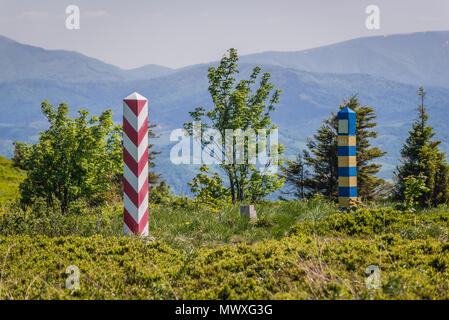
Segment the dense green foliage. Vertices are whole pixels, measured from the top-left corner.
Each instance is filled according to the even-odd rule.
[[[59,207],[64,214],[72,202],[81,199],[92,202],[101,202],[105,193],[110,190],[113,183],[121,180],[122,164],[121,127],[115,126],[111,118],[113,113],[109,110],[105,111],[98,117],[89,117],[89,112],[82,110],[78,110],[79,116],[73,120],[69,116],[69,107],[63,103],[56,108],[44,100],[41,108],[49,123],[49,128],[40,135],[38,143],[33,145],[16,144],[15,159],[16,165],[27,171],[27,176],[20,186],[22,203],[26,205],[33,205],[37,199],[41,198],[45,200],[48,207]]]
[[[244,137],[242,143],[243,147],[242,154],[237,153],[237,141],[227,141],[227,131],[242,132],[253,130],[254,134],[258,136],[258,130],[266,130],[266,135],[276,128],[271,119],[271,114],[279,102],[280,90],[274,89],[274,85],[270,81],[271,74],[265,72],[260,78],[258,85],[256,85],[261,69],[255,66],[248,80],[241,80],[236,83],[236,77],[239,72],[238,65],[238,55],[236,50],[231,48],[226,55],[222,58],[218,67],[210,67],[208,71],[209,90],[214,106],[208,112],[202,106],[189,113],[193,122],[185,122],[184,127],[191,136],[195,135],[195,123],[201,124],[200,137],[194,136],[205,150],[212,153],[214,144],[219,144],[221,154],[213,153],[217,164],[225,171],[228,182],[230,196],[233,203],[240,201],[257,201],[283,186],[283,180],[276,174],[268,172],[261,174],[259,170],[252,161],[258,158],[261,151],[251,144]],[[271,162],[266,165],[278,165],[279,157],[283,152],[283,145],[271,145],[267,156]],[[220,141],[210,141],[207,137],[208,130],[214,130],[220,135]],[[254,156],[250,155],[254,152]]]
[[[355,213],[338,214],[335,207],[324,207],[321,199],[267,204],[258,206],[259,220],[254,223],[239,217],[237,212],[227,211],[206,214],[195,212],[152,209],[150,224],[152,237],[145,239],[98,235],[90,237],[60,236],[56,237],[40,236],[30,237],[22,233],[0,237],[0,262],[4,267],[0,281],[2,299],[79,299],[273,299],[369,299],[373,298],[392,299],[449,299],[449,210],[445,207],[420,214],[407,214],[387,208],[360,209]],[[81,289],[72,293],[65,287],[66,267],[74,264],[80,268]],[[365,283],[367,276],[365,269],[370,265],[376,265],[381,269],[379,289],[368,289]]]
[[[397,167],[396,178],[397,182],[395,192],[397,198],[401,199],[405,198],[407,179],[414,177],[422,176],[425,180],[425,184],[427,188],[417,199],[420,205],[429,207],[449,202],[449,167],[446,161],[446,155],[438,149],[442,141],[436,140],[431,140],[435,135],[433,128],[427,124],[429,116],[427,115],[424,103],[426,94],[422,86],[418,89],[418,94],[421,99],[421,103],[418,107],[419,117],[413,124],[412,130],[410,131],[401,151],[401,165]]]
[[[28,206],[33,206],[42,199],[46,202],[47,206],[52,209],[58,207],[62,213],[66,213],[73,202],[84,200],[88,206],[96,206],[107,201],[111,203],[120,201],[123,193],[122,175],[123,171],[122,156],[122,131],[121,126],[115,125],[112,120],[112,114],[110,110],[105,111],[98,117],[89,117],[89,112],[82,110],[78,111],[79,116],[72,120],[69,115],[69,107],[65,104],[60,104],[56,109],[45,100],[42,104],[42,111],[49,123],[49,128],[41,133],[37,144],[31,145],[20,142],[15,142],[13,165],[27,172],[27,178],[20,184],[21,202]],[[155,162],[155,156],[160,153],[153,149],[154,144],[150,143],[148,156],[150,203],[161,203],[170,196],[170,191],[164,181],[160,181],[161,175],[154,172]],[[153,131],[154,124],[149,126],[148,132],[150,139],[157,138]]]
[[[214,173],[209,176],[209,168],[205,165],[200,166],[200,172],[194,177],[193,181],[188,183],[194,196],[195,201],[199,204],[204,206],[208,206],[214,208],[222,207],[229,203],[230,201],[229,189],[225,188],[223,184],[223,180],[218,173]]]
[[[426,177],[422,175],[415,176],[411,175],[404,179],[405,188],[404,193],[404,198],[402,202],[398,207],[409,212],[413,212],[417,210],[417,208],[421,206],[418,200],[422,195],[424,193],[430,190],[425,183]]]

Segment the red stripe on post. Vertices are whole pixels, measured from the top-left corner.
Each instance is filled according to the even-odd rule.
[[[127,167],[133,172],[136,177],[138,177],[138,165],[136,161],[134,159],[129,153],[126,148],[123,148],[123,159]]]
[[[138,163],[138,175],[136,176],[140,176],[140,174],[144,168],[148,161],[148,148],[146,148],[143,154]]]
[[[131,110],[136,116],[138,116],[145,105],[147,101],[148,100],[132,100],[124,99],[124,101]]]
[[[145,211],[140,222],[138,224],[125,208],[124,211],[124,222],[133,233],[138,234],[142,233],[144,230],[148,222],[148,207]]]
[[[128,167],[134,174],[137,178],[138,177],[144,168],[148,160],[148,149],[145,149],[145,150],[138,163],[137,163],[131,155],[126,149],[127,148],[123,148],[123,159],[125,163]]]
[[[138,232],[139,234],[142,233],[142,232],[146,226],[148,222],[148,207],[143,215],[141,220],[138,225]]]
[[[143,139],[145,137],[148,130],[148,118],[147,116],[144,122],[138,132],[138,141],[137,146],[139,146]]]
[[[138,233],[139,227],[138,229],[138,224],[134,219],[129,213],[125,207],[124,209],[124,221],[132,233]]]
[[[138,139],[138,135],[136,131],[134,129],[129,123],[126,118],[127,117],[123,117],[123,128],[124,132],[128,137],[134,144],[136,146],[138,146],[138,142],[137,144]]]
[[[139,192],[136,192],[136,191],[127,180],[124,176],[123,180],[124,186],[124,192],[137,208],[141,205],[148,191],[148,177],[146,178],[144,183]]]
[[[128,137],[133,143],[134,145],[138,147],[142,141],[146,134],[148,130],[148,116],[142,125],[138,132],[131,126],[125,117],[123,117],[123,128],[125,133]]]

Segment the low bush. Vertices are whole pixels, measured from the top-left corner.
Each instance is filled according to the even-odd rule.
[[[25,211],[12,204],[3,207],[0,217],[0,299],[449,299],[449,210],[445,206],[418,213],[406,213],[386,207],[361,208],[351,212],[338,213],[336,205],[316,199],[255,205],[259,219],[254,221],[241,217],[238,206],[228,206],[216,212],[209,209],[192,209],[189,202],[181,199],[179,207],[174,208],[168,205],[150,205],[149,226],[150,238],[123,237],[122,204],[86,209],[82,203],[74,203],[64,216],[37,203],[29,210]],[[66,267],[76,265],[80,271],[81,289],[73,292],[65,287]],[[375,288],[367,288],[368,266],[376,266],[380,271],[380,281]]]
[[[317,222],[307,221],[293,225],[288,234],[315,233],[321,236],[339,236],[366,237],[390,233],[396,234],[407,239],[425,239],[428,237],[444,241],[448,241],[449,229],[449,211],[443,208],[431,214],[421,213],[408,213],[395,210],[391,208],[380,208],[374,209],[362,208],[351,212],[337,213],[331,215],[324,219]]]
[[[449,244],[432,239],[407,240],[393,234],[386,234],[373,240],[363,239],[321,239],[307,235],[296,235],[277,240],[263,240],[254,245],[221,246],[214,248],[200,248],[190,252],[174,248],[161,241],[150,241],[132,237],[59,237],[55,238],[20,236],[0,237],[0,262],[3,268],[0,280],[0,299],[373,299],[449,299]],[[80,290],[73,292],[66,288],[66,267],[76,265],[80,271]],[[369,265],[376,265],[380,270],[380,277],[377,289],[368,289],[365,283],[368,276],[365,271]]]

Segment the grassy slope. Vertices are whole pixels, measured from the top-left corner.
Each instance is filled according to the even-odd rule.
[[[0,155],[0,204],[7,201],[14,200],[18,195],[18,186],[24,177],[24,173],[19,169],[13,167],[11,161],[4,157]]]
[[[153,238],[143,241],[137,238],[113,236],[121,233],[122,224],[120,209],[108,210],[109,214],[92,213],[83,217],[84,225],[74,215],[62,223],[39,215],[45,222],[25,230],[13,212],[10,225],[0,218],[0,263],[6,268],[0,280],[2,291],[0,299],[92,298],[97,299],[178,299],[182,298],[201,299],[350,299],[390,298],[449,299],[449,209],[445,207],[418,214],[405,214],[389,209],[362,209],[356,214],[336,214],[335,207],[314,201],[267,204],[258,208],[259,220],[253,224],[238,216],[237,208],[229,208],[219,212],[195,211],[179,209],[155,208],[151,209],[150,232]],[[71,294],[65,287],[65,267],[75,265],[80,268],[81,290]],[[381,286],[379,290],[368,290],[365,284],[366,275],[365,270],[370,265],[377,265],[381,270]],[[30,237],[39,233],[50,235],[52,231],[57,237],[40,236]],[[64,227],[69,219],[80,222]],[[85,235],[90,237],[62,236],[68,234]]]

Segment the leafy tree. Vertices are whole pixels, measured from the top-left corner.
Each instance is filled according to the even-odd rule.
[[[424,193],[430,191],[430,189],[426,187],[425,183],[426,177],[421,174],[416,177],[412,175],[404,179],[404,199],[402,204],[400,204],[399,208],[408,212],[411,213],[415,212],[417,207],[420,205],[419,201],[415,201]]]
[[[312,170],[309,177],[303,181],[303,186],[308,190],[308,197],[312,194],[317,193],[324,195],[328,199],[336,201],[338,196],[338,126],[337,115],[332,112],[332,116],[324,121],[323,125],[318,129],[316,134],[306,142],[307,149],[303,151],[305,165]],[[368,106],[361,105],[357,97],[352,95],[348,100],[344,100],[344,104],[339,107],[340,109],[348,107],[356,112],[357,160],[357,170],[358,192],[359,198],[365,201],[369,201],[386,195],[390,187],[386,181],[375,176],[380,171],[381,165],[374,163],[375,159],[382,157],[385,153],[378,148],[371,146],[371,139],[377,138],[377,132],[372,129],[378,124],[373,121],[376,117],[374,110]]]
[[[13,142],[15,146],[13,160],[14,166],[28,171],[28,177],[21,186],[22,204],[29,205],[38,197],[45,198],[48,205],[54,206],[57,202],[63,212],[67,211],[69,204],[77,199],[84,198],[92,204],[106,201],[121,201],[123,195],[122,134],[121,126],[114,126],[111,118],[113,113],[109,110],[103,112],[101,116],[88,119],[89,113],[84,110],[77,111],[80,116],[72,121],[68,115],[69,111],[67,105],[61,104],[56,110],[45,100],[42,104],[42,111],[50,123],[50,128],[42,133],[38,144],[33,146],[20,142]],[[165,181],[160,181],[161,175],[156,173],[151,169],[155,167],[154,159],[159,152],[153,150],[153,144],[149,144],[149,203],[161,203],[171,196]],[[157,125],[149,125],[148,133],[150,138],[157,138],[152,129]]]
[[[27,144],[22,142],[16,141],[17,142],[13,142],[14,148],[14,152],[12,160],[13,162],[13,166],[20,169],[25,170],[25,163],[27,148]]]
[[[255,201],[267,195],[282,186],[283,180],[276,174],[271,173],[261,174],[250,160],[248,156],[251,148],[247,141],[244,142],[244,163],[236,163],[236,147],[232,148],[232,159],[226,159],[226,148],[231,147],[226,144],[226,130],[243,130],[252,129],[257,133],[259,129],[266,129],[268,134],[277,127],[271,123],[270,115],[275,109],[275,105],[279,102],[280,90],[274,88],[270,81],[270,73],[264,73],[256,86],[256,81],[259,77],[261,68],[255,66],[248,80],[241,80],[237,82],[235,77],[239,72],[237,63],[238,59],[237,51],[233,49],[228,50],[229,55],[222,58],[219,66],[209,68],[208,73],[209,85],[208,89],[214,105],[212,109],[206,111],[202,106],[189,113],[193,121],[184,123],[184,128],[192,135],[195,121],[201,123],[202,134],[209,129],[216,129],[221,137],[221,146],[222,154],[216,155],[221,166],[224,170],[228,179],[230,196],[233,202],[248,200]],[[202,148],[210,148],[210,141],[201,141]],[[276,150],[279,155],[284,151],[282,145],[276,145]],[[272,157],[271,153],[267,156]]]
[[[229,200],[229,190],[223,186],[223,181],[219,174],[215,173],[212,175],[208,175],[210,169],[205,165],[200,166],[200,172],[193,179],[193,181],[188,183],[190,187],[191,191],[194,195],[197,202],[210,206],[214,208],[221,206]]]
[[[20,184],[21,200],[24,205],[31,205],[36,198],[44,198],[48,205],[53,207],[59,205],[62,212],[66,212],[73,201],[82,198],[95,202],[102,201],[102,197],[111,187],[111,182],[122,172],[121,128],[112,123],[112,111],[108,110],[103,112],[99,117],[88,117],[90,112],[83,110],[78,110],[79,116],[73,120],[68,116],[69,108],[63,102],[55,109],[48,101],[44,101],[40,107],[50,124],[49,129],[41,133],[38,144],[32,145],[16,143],[15,161],[18,166],[28,170],[26,179]]]
[[[440,140],[431,140],[434,136],[433,128],[427,124],[429,118],[424,104],[426,93],[423,87],[420,87],[417,92],[422,104],[418,105],[418,117],[414,123],[404,144],[401,151],[401,165],[397,167],[395,174],[396,183],[395,190],[395,197],[398,199],[405,199],[407,187],[406,183],[410,177],[424,177],[427,189],[416,198],[421,205],[429,207],[449,202],[449,169],[446,160],[445,154],[439,150]]]
[[[305,165],[303,158],[301,154],[297,154],[296,158],[293,160],[286,159],[284,166],[281,166],[282,176],[285,180],[285,184],[291,187],[291,190],[287,191],[282,191],[282,194],[287,195],[293,194],[293,196],[299,199],[302,199],[306,197],[306,187],[305,185],[306,181],[309,177],[309,173]],[[281,196],[280,199],[285,201],[285,198]]]

